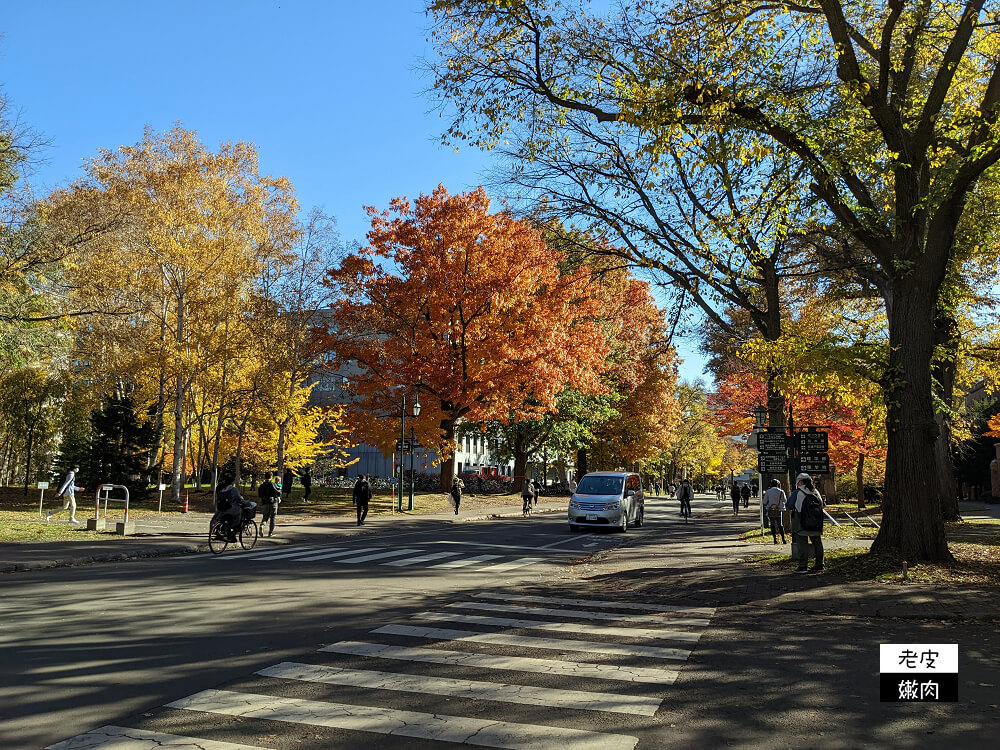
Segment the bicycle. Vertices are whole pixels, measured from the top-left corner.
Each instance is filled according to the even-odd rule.
[[[209,538],[209,548],[213,554],[221,554],[231,544],[239,543],[244,550],[250,550],[254,548],[259,537],[259,528],[254,518],[256,514],[256,503],[247,503],[243,508],[240,528],[234,533],[226,518],[213,518],[210,523]]]
[[[691,508],[691,500],[686,498],[681,500],[681,514],[684,518],[686,525],[688,522],[688,520],[692,513]]]
[[[533,496],[523,496],[522,516],[526,517],[530,515],[532,510],[532,506]]]

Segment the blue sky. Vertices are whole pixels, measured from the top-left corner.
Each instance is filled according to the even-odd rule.
[[[421,70],[421,60],[435,53],[426,40],[427,20],[420,0],[324,1],[220,0],[153,2],[115,0],[11,2],[0,17],[0,82],[14,112],[51,142],[33,179],[41,192],[79,177],[81,162],[99,150],[137,142],[147,124],[160,131],[179,121],[212,147],[225,140],[253,141],[259,149],[262,171],[291,178],[303,210],[318,206],[336,217],[344,241],[363,241],[368,226],[363,205],[386,206],[391,197],[429,192],[440,182],[455,193],[487,181],[493,158],[472,148],[455,149],[440,144],[444,123],[426,92],[431,82]],[[682,377],[700,376],[702,361],[691,347],[682,344]]]

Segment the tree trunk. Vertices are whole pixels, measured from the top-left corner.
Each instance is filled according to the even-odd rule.
[[[865,509],[865,493],[864,476],[865,454],[860,452],[856,469],[857,497],[857,508],[859,512]]]
[[[455,474],[455,419],[443,418],[440,423],[440,427],[444,434],[444,440],[448,447],[449,454],[447,459],[443,460],[440,466],[439,490],[447,491],[451,488]]]
[[[955,381],[957,368],[957,346],[960,334],[954,315],[939,309],[935,322],[935,337],[940,351],[944,349],[944,354],[935,364],[933,375],[939,390],[938,395],[943,407],[935,415],[939,430],[935,446],[939,487],[938,491],[942,518],[946,521],[957,521],[961,520],[958,502],[958,485],[952,453],[951,426],[951,418],[948,410],[953,406]]]
[[[576,454],[576,474],[575,478],[577,482],[588,473],[588,451],[584,448],[580,448]]]
[[[26,462],[24,489],[24,496],[28,496],[28,490],[30,479],[30,474],[33,445],[33,437],[34,427],[28,429],[27,441]]]
[[[284,483],[284,467],[285,445],[288,423],[287,419],[278,424],[278,441],[276,453],[277,462],[276,467],[277,474],[280,481]],[[282,485],[282,493],[286,494],[290,488],[287,488]]]
[[[185,443],[184,412],[183,405],[185,390],[182,374],[177,374],[174,397],[174,417],[175,421],[174,432],[171,489],[174,503],[181,503],[181,493],[183,488],[185,453],[184,449]]]
[[[513,471],[515,490],[519,491],[523,480],[526,476],[529,453],[519,445],[514,447],[512,451],[514,459],[514,469]],[[518,480],[521,480],[520,484]]]
[[[939,430],[935,417],[932,396],[931,370],[934,346],[933,327],[938,285],[925,283],[918,265],[902,278],[897,278],[887,301],[889,324],[889,367],[884,385],[886,391],[888,447],[886,466],[886,489],[883,507],[883,522],[871,549],[873,553],[898,555],[908,562],[953,560],[946,542],[941,514],[935,445]]]

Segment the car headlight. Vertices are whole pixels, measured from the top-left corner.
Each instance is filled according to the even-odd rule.
[[[569,503],[569,507],[574,508],[579,508],[579,502],[574,498],[572,499],[571,499]]]
[[[617,500],[606,504],[605,509],[609,511],[612,510],[618,510],[621,506],[621,502]]]

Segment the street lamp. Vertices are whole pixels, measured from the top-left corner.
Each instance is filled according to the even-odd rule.
[[[404,390],[401,400],[401,422],[400,445],[399,482],[398,510],[402,511],[403,494],[404,486],[404,478],[405,452],[404,454],[405,440],[406,395]],[[408,509],[413,510],[413,481],[412,477],[413,461],[413,454],[411,445],[411,479]],[[421,407],[419,401],[419,397],[415,397],[413,408],[412,406],[414,419],[419,415]],[[413,434],[413,428],[411,425],[411,438]]]
[[[760,429],[765,427],[765,425],[767,414],[767,409],[762,406],[757,406],[752,410],[755,420],[755,426]]]
[[[414,507],[414,455],[415,451],[414,428],[411,424],[410,433],[410,480],[408,502],[408,510],[412,511]],[[421,410],[421,405],[419,401],[419,396],[416,396],[412,407],[412,415],[414,419],[418,418]]]

